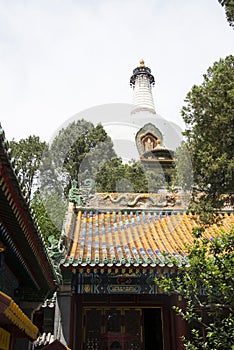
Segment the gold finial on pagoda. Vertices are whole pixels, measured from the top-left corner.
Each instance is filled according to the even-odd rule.
[[[140,62],[140,67],[145,67],[145,63],[143,59],[141,59]]]

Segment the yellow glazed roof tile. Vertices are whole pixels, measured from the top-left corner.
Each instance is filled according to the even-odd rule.
[[[82,211],[77,211],[70,208],[68,219],[69,223],[65,225],[65,231],[67,243],[67,254],[62,264],[66,267],[73,266],[133,266],[144,266],[167,263],[166,255],[174,256],[185,251],[185,245],[191,243],[193,239],[192,232],[192,228],[196,228],[196,222],[190,214],[172,213],[164,213],[145,211],[140,210],[104,212]],[[214,225],[205,231],[206,238],[211,239],[222,228],[228,231],[234,223],[234,214],[226,215],[222,215],[222,223],[220,227]]]
[[[38,336],[39,330],[23,312],[15,302],[9,296],[4,293],[0,291],[0,309],[2,310],[2,314],[13,324],[22,332],[26,334],[31,340],[35,340]]]

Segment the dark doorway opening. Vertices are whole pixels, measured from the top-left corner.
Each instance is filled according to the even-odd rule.
[[[163,345],[162,328],[161,309],[159,308],[151,308],[149,309],[144,309],[144,314],[143,312],[144,318],[144,350],[163,350]]]

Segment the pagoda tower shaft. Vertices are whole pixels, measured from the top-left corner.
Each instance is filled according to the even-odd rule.
[[[153,114],[156,114],[154,104],[152,93],[152,86],[154,85],[155,81],[150,69],[147,66],[146,68],[143,60],[140,61],[140,66],[133,70],[133,74],[130,80],[130,84],[133,89],[133,108],[130,114],[134,114],[141,111],[147,111]]]

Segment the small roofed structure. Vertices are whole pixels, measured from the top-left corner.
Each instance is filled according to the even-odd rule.
[[[22,311],[19,307],[14,301],[14,300],[4,293],[0,291],[0,325],[4,325],[4,328],[0,327],[0,349],[6,349],[10,348],[10,343],[11,337],[24,338],[28,338],[33,341],[38,336],[39,330],[32,322]]]
[[[157,173],[162,175],[167,183],[172,183],[172,175],[173,169],[175,165],[175,152],[167,148],[163,145],[163,136],[160,130],[156,126],[151,123],[147,123],[137,133],[135,138],[137,147],[140,157],[141,162],[147,170],[152,170]]]

